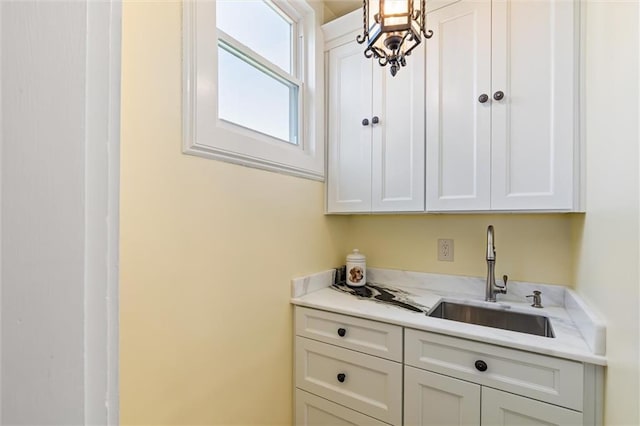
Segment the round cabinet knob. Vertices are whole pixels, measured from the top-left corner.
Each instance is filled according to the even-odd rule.
[[[346,329],[342,328],[339,328],[337,331],[337,332],[340,337],[344,337],[346,334]]]
[[[365,117],[362,121],[362,125],[364,126],[368,126],[369,124],[369,120],[366,118]]]
[[[486,94],[481,94],[478,99],[479,103],[485,103],[489,100],[489,96]]]
[[[475,366],[477,370],[482,372],[486,371],[488,367],[486,363],[487,362],[485,362],[481,360],[477,360],[475,363]]]
[[[341,383],[343,383],[345,381],[346,377],[347,376],[343,373],[339,373],[337,376],[337,380]]]
[[[379,118],[378,116],[374,116],[372,119],[372,123],[374,124],[378,124],[379,122]]]
[[[493,98],[497,101],[499,101],[503,99],[504,97],[504,93],[502,91],[498,91],[494,93]]]

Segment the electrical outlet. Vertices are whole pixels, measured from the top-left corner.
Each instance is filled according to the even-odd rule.
[[[454,239],[438,239],[438,261],[454,261]]]

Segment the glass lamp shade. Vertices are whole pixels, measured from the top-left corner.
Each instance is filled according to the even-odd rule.
[[[384,32],[393,31],[399,31],[408,29],[413,15],[414,7],[414,1],[418,2],[420,0],[370,0],[369,20],[370,24],[377,23],[382,27]]]

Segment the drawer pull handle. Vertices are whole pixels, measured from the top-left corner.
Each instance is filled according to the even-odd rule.
[[[486,371],[488,367],[486,363],[487,362],[485,362],[481,360],[477,360],[475,363],[475,366],[477,370],[482,372]]]
[[[337,331],[337,332],[340,337],[344,337],[346,334],[346,329],[344,328],[339,328]]]
[[[343,373],[339,373],[337,376],[337,380],[341,383],[343,383],[345,381],[346,377],[347,376]]]

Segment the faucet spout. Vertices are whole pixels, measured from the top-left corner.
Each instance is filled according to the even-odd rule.
[[[486,260],[489,261],[495,261],[496,257],[494,242],[494,229],[492,225],[489,225],[487,231],[487,245]]]
[[[503,275],[504,285],[498,285],[495,281],[495,269],[496,255],[494,241],[494,229],[492,225],[489,225],[487,231],[487,250],[486,254],[487,268],[487,274],[486,285],[485,300],[489,302],[495,302],[497,293],[505,294],[507,291],[507,282],[508,278],[507,275]]]

